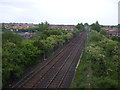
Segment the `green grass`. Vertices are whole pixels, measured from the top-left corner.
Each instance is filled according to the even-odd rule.
[[[86,78],[89,73],[90,65],[91,67],[90,62],[86,62],[86,61],[84,57],[86,57],[85,53],[84,53],[80,61],[80,63],[77,69],[77,71],[74,79],[71,85],[71,88],[86,88],[86,85],[87,87],[89,83],[88,80],[90,79]]]

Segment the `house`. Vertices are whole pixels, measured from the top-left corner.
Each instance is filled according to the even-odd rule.
[[[50,29],[51,29],[54,30],[52,29],[59,30],[74,30],[75,29],[75,25],[56,25],[52,24],[51,26],[50,24]]]
[[[12,28],[17,29],[27,29],[32,27],[36,27],[33,25],[14,25],[16,26],[12,26]]]
[[[103,25],[102,24],[101,29],[106,30],[117,30],[118,29],[117,26],[113,25],[109,26],[111,25]]]
[[[120,36],[120,30],[108,30],[108,35],[109,37],[114,36]]]
[[[5,23],[4,26],[6,29],[27,29],[32,27],[36,27],[37,25],[36,24],[32,24],[22,23]]]

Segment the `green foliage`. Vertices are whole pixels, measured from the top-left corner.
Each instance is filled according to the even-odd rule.
[[[5,84],[7,79],[10,79],[8,78],[12,76],[13,77],[15,77],[13,76],[18,77],[22,74],[22,67],[18,66],[20,64],[21,60],[23,60],[24,59],[20,48],[19,49],[15,46],[17,45],[11,42],[9,42],[5,44],[3,49],[2,52],[3,50],[2,59],[2,64],[3,62],[2,67],[3,72],[2,72],[4,77],[3,78],[3,86]],[[17,74],[15,73],[19,73],[19,75]],[[17,70],[20,69],[19,71]],[[16,75],[18,76],[15,76]]]
[[[87,23],[85,23],[84,26],[89,26],[89,24]]]
[[[78,66],[76,74],[73,82],[71,86],[73,88],[118,88],[120,87],[118,82],[119,76],[119,70],[120,52],[119,48],[120,43],[116,41],[111,40],[104,36],[103,33],[98,33],[94,30],[89,33],[89,35],[87,45],[86,44],[85,50],[81,59],[80,65]]]
[[[118,82],[115,81],[115,80],[108,78],[110,77],[107,77],[103,78],[97,79],[99,80],[95,83],[98,85],[96,85],[99,89],[99,87],[104,88],[120,88],[118,86]]]
[[[39,24],[39,31],[49,30],[47,29],[49,29],[49,25],[47,21],[45,23],[41,22],[43,23]]]
[[[5,85],[8,79],[11,78],[17,78],[21,77],[22,73],[23,75],[23,70],[31,64],[36,62],[36,58],[40,52],[37,47],[34,47],[32,43],[33,42],[24,42],[20,41],[22,42],[19,41],[19,45],[17,40],[18,36],[16,34],[15,37],[13,33],[13,38],[14,36],[15,40],[11,39],[11,35],[12,36],[10,32],[10,34],[8,33],[4,33],[4,36],[8,38],[2,38],[4,39],[4,43],[2,51],[2,73],[3,79],[2,77],[3,83],[3,85]],[[8,37],[9,35],[10,39]]]
[[[120,28],[120,24],[119,23],[117,27],[118,27],[119,30]]]
[[[95,75],[99,77],[102,76],[106,75],[105,71],[106,72],[105,58],[104,52],[105,53],[102,49],[103,48],[93,45],[95,44],[90,44],[87,48],[86,46],[86,51],[85,51],[87,55],[86,58],[86,60],[90,61],[91,63],[92,61],[93,66],[90,67],[94,70],[93,75]]]
[[[40,25],[39,23],[39,30],[42,31],[44,30],[44,26],[43,21]]]
[[[5,31],[6,30],[3,22],[2,25],[0,25],[1,26],[0,29],[2,29],[2,31]]]
[[[38,61],[37,58],[43,58],[43,54],[47,54],[51,53],[51,52],[55,47],[55,49],[62,45],[64,43],[72,38],[73,38],[74,35],[77,35],[75,34],[80,32],[78,31],[74,31],[56,30],[43,30],[42,32],[38,33],[38,36],[36,38],[28,40],[22,40],[20,36],[11,32],[4,32],[3,35],[3,50],[2,48],[3,53],[2,58],[3,64],[2,69],[3,81],[3,85],[5,85],[9,79],[14,78],[20,78],[23,74],[25,69],[31,65],[32,64],[36,63]],[[33,29],[32,27],[31,30]],[[47,57],[46,55],[45,57]]]
[[[94,22],[91,26],[91,29],[94,30],[98,31],[98,33],[101,29],[101,27],[98,22],[97,20],[95,24]]]
[[[48,30],[49,29],[49,25],[47,21],[45,23],[41,22],[37,27],[33,27],[26,29],[17,29],[20,31],[35,31],[36,30],[41,32],[45,30]]]
[[[24,60],[23,64],[24,62],[25,66],[28,66],[33,63],[37,61],[36,60],[37,56],[41,53],[40,49],[39,51],[38,48],[33,45],[33,43],[22,43],[22,45],[20,47],[25,57]]]
[[[45,30],[41,33],[47,35],[49,37],[51,35],[61,35],[62,34],[62,30],[51,30],[47,31],[49,30]]]
[[[106,44],[104,48],[107,53],[108,57],[109,56],[116,54],[116,51],[115,53],[117,46],[118,42],[110,40],[106,43]]]
[[[97,31],[93,31],[89,33],[91,34],[89,36],[88,40],[89,38],[88,42],[98,42],[102,40],[103,38],[104,40],[104,36],[100,34],[99,35]]]
[[[2,44],[3,44],[7,42],[12,42],[16,44],[19,44],[22,40],[21,36],[17,34],[15,34],[9,31],[5,31],[7,32],[3,32],[2,37]]]
[[[120,42],[120,37],[118,36],[112,36],[111,38],[112,40]]]
[[[34,41],[34,45],[40,49],[41,50],[45,51],[45,53],[47,53],[51,50],[56,47],[60,47],[58,46],[61,45],[66,41],[67,41],[73,37],[73,36],[72,32],[61,30],[44,30],[44,31],[40,33],[40,38],[39,39]]]
[[[78,23],[75,27],[79,30],[84,31],[84,27],[85,28],[83,24],[82,23],[80,24]]]
[[[39,27],[30,27],[32,28],[24,29],[18,29],[18,31],[24,31],[22,32],[27,31],[35,31],[35,30],[39,31]]]
[[[61,35],[51,35],[50,37],[53,39],[51,43],[55,46],[53,47],[58,46],[64,42],[64,40]]]
[[[105,30],[101,30],[100,33],[101,34],[105,36],[107,35],[107,31]]]
[[[53,47],[50,41],[51,40],[38,40],[34,41],[34,46],[38,47],[38,49],[42,51],[43,54],[45,52],[46,53],[50,51]]]
[[[23,73],[23,69],[27,67],[29,65],[35,62],[37,55],[40,53],[36,47],[35,47],[31,44],[23,44],[19,47],[15,44],[11,42],[7,42],[9,43],[6,43],[3,49],[3,55],[2,59],[3,65],[3,77],[4,75],[3,80],[4,84],[6,80],[10,77],[16,77],[16,78],[20,77]],[[9,75],[6,75],[7,74]]]

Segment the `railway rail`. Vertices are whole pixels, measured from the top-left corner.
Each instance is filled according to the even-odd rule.
[[[69,43],[56,55],[47,62],[40,68],[39,68],[26,79],[22,80],[21,83],[20,83],[16,85],[12,87],[14,88],[67,88],[69,87],[74,74],[77,63],[81,54],[83,47],[84,49],[84,44],[87,37],[87,32],[85,31],[86,32],[82,32],[81,34],[76,37]]]

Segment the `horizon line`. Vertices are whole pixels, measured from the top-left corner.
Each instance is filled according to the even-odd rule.
[[[0,22],[0,23],[23,23],[24,24],[26,23],[26,24],[40,24],[41,22],[40,23],[34,23],[34,22]],[[52,23],[52,24],[48,22],[50,25],[77,25],[78,23],[77,24],[54,24]],[[100,25],[105,25],[105,26],[108,26],[109,25],[109,26],[115,26],[119,24],[100,24]],[[92,25],[88,23],[89,25]],[[80,23],[82,23],[81,21]],[[84,25],[85,23],[83,23]],[[87,23],[87,22],[86,23]],[[92,24],[93,24],[93,23]]]

